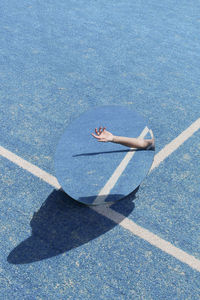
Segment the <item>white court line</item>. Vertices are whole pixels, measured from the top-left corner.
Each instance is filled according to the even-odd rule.
[[[104,201],[108,196],[112,188],[114,187],[122,173],[123,173],[129,162],[131,160],[135,153],[135,150],[134,152],[132,147],[125,156],[121,162],[115,170],[109,179],[104,186],[100,191],[98,195],[94,200],[92,204],[94,205]],[[146,134],[147,134],[149,130],[148,127],[145,127],[139,137],[142,138],[144,138]]]
[[[130,219],[126,218],[121,214],[107,207],[100,205],[102,206],[97,206],[93,208],[93,210],[106,217],[128,230],[133,234],[146,241],[152,245],[158,248],[164,252],[174,257],[180,261],[186,264],[197,271],[200,272],[200,260],[196,259],[195,257],[176,247],[169,242],[163,239],[146,229],[138,225]]]
[[[27,171],[31,173],[35,176],[41,179],[54,187],[58,189],[61,187],[58,182],[56,178],[57,177],[55,177],[36,166],[25,160],[15,154],[4,148],[0,146],[0,155],[14,163]]]
[[[99,206],[97,207],[92,207],[92,209],[115,222],[135,235],[146,241],[182,262],[186,264],[192,268],[200,272],[200,261],[193,256],[174,246],[170,243],[161,238],[144,228],[138,225],[121,214],[105,206]],[[56,188],[61,188],[56,178],[50,174],[44,171],[32,164],[24,160],[18,156],[4,148],[0,146],[0,155],[1,155],[19,166],[24,169],[48,183],[52,186]],[[189,127],[170,143],[163,148],[154,158],[154,163],[151,169],[152,170],[156,167],[167,157],[176,150],[189,138],[200,128],[200,118]],[[163,149],[167,149],[167,155],[164,155]]]
[[[200,129],[200,118],[193,123],[177,137],[168,144],[160,151],[155,155],[154,162],[152,166],[150,171],[159,166],[159,164],[163,161],[176,150],[188,139],[197,131]]]

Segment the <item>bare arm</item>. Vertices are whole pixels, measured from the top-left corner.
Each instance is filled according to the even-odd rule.
[[[93,136],[100,142],[110,142],[119,144],[132,148],[144,149],[150,146],[153,146],[154,142],[154,139],[150,139],[134,138],[124,137],[120,136],[116,136],[111,133],[107,131],[105,127],[104,128],[100,127],[99,130],[95,129],[95,134],[92,133]]]
[[[119,144],[132,148],[144,149],[151,145],[152,145],[152,140],[148,139],[136,138],[123,137],[119,136],[114,136],[113,142]]]

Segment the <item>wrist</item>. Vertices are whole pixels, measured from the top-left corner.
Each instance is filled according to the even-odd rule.
[[[111,142],[116,143],[117,141],[117,136],[112,135],[114,136],[113,137],[111,141]]]

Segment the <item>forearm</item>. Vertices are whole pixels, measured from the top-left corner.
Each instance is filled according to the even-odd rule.
[[[123,145],[127,147],[134,148],[145,149],[149,146],[150,146],[154,145],[154,138],[150,139],[137,138],[133,138],[118,136],[114,136],[111,132],[107,131],[105,127],[100,127],[98,132],[97,128],[95,128],[95,133],[97,134],[92,133],[92,136],[96,138],[99,142],[110,142],[119,144]]]
[[[118,136],[113,136],[113,138],[112,142],[115,143],[123,145],[127,147],[134,148],[138,148],[143,149],[149,146],[152,142],[152,140],[145,139],[139,138],[133,138]]]

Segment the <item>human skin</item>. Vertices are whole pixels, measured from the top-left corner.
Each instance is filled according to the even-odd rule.
[[[152,146],[153,148],[154,144],[154,138],[150,139],[137,138],[133,138],[120,136],[116,136],[111,133],[112,132],[107,131],[105,127],[99,127],[99,129],[95,128],[95,133],[97,134],[92,133],[92,136],[95,138],[100,142],[110,142],[120,144],[127,147],[140,149],[144,149],[148,148]]]

